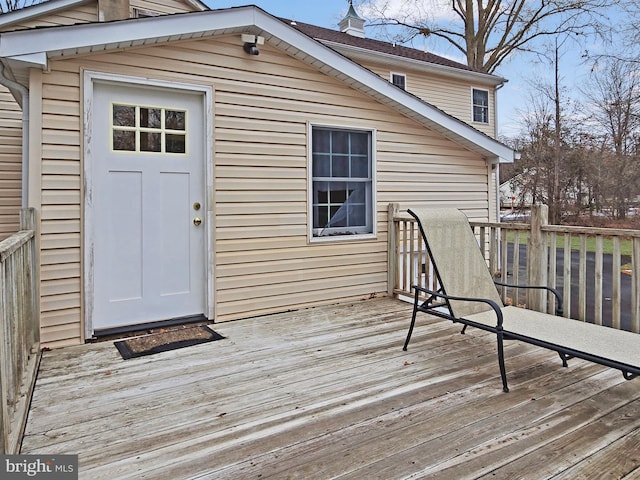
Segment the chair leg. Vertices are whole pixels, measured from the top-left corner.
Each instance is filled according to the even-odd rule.
[[[504,359],[503,343],[503,336],[502,331],[498,331],[497,336],[498,359],[501,377],[503,385],[503,392],[510,392],[507,384],[506,371]]]
[[[413,311],[412,318],[406,339],[403,348],[404,351],[407,351],[407,348],[412,335],[416,319],[418,307],[418,295],[416,292],[416,298],[415,298]]]
[[[568,360],[569,360],[575,357],[572,356],[567,354],[561,353],[563,352],[558,352],[559,355],[562,361],[563,367],[568,367]]]

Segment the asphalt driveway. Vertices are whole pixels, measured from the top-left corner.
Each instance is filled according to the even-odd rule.
[[[603,259],[603,296],[602,300],[603,310],[602,314],[603,324],[611,326],[612,320],[612,301],[613,263],[611,254],[604,254]],[[594,323],[595,295],[595,253],[586,253],[586,320]],[[620,274],[621,296],[621,323],[622,329],[631,330],[631,277],[616,270],[615,274]],[[571,258],[571,286],[570,317],[578,319],[579,305],[579,251],[572,251]],[[556,286],[566,299],[563,289],[564,279],[564,252],[563,248],[557,248],[556,253],[557,275]],[[526,245],[520,245],[519,259],[520,257],[519,276],[519,283],[526,283]],[[509,261],[507,269],[509,277],[511,278],[513,269],[512,260],[513,245],[510,243],[508,253]],[[631,262],[630,257],[622,256],[622,264]],[[565,310],[568,308],[565,300]]]

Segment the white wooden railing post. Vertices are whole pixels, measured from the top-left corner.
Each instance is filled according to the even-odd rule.
[[[531,211],[531,229],[529,237],[527,269],[529,285],[548,285],[548,256],[547,252],[546,237],[541,228],[548,225],[548,207],[545,205],[533,205]],[[543,290],[536,290],[532,289],[527,292],[527,305],[531,310],[544,311],[546,306],[546,292]]]
[[[37,277],[37,271],[36,260],[37,256],[35,239],[29,243],[28,262],[29,268],[25,268],[25,275],[29,276],[25,284],[29,286],[29,296],[25,314],[27,338],[31,349],[30,354],[35,354],[39,351],[40,345],[40,321],[38,304],[40,296],[39,281]],[[21,230],[25,230],[36,231],[36,214],[35,209],[31,208],[21,209],[20,220],[20,226]]]
[[[399,266],[398,261],[398,241],[397,234],[398,224],[394,220],[399,210],[399,205],[396,203],[390,203],[388,206],[388,285],[388,297],[394,297],[395,295],[394,291],[397,287],[398,270]]]
[[[0,454],[7,454],[8,437],[10,425],[8,411],[8,402],[7,398],[8,388],[8,378],[3,367],[9,361],[5,346],[7,338],[5,328],[7,321],[6,317],[7,307],[7,302],[5,296],[5,286],[3,285],[6,280],[5,267],[5,262],[0,259]]]

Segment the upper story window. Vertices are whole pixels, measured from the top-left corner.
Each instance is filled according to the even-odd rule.
[[[403,89],[404,90],[406,90],[406,75],[404,74],[395,73],[391,73],[391,83],[396,86]]]
[[[474,89],[472,91],[472,99],[473,121],[476,122],[489,124],[489,94],[488,90]]]
[[[372,151],[373,131],[313,126],[311,130],[311,172],[312,237],[319,237],[372,234],[374,230],[373,156]]]
[[[154,17],[162,15],[161,13],[149,10],[137,8],[133,7],[135,8],[132,8],[132,18],[137,18]]]

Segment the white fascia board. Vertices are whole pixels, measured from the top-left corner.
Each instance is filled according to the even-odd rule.
[[[7,57],[32,59],[60,52],[70,55],[81,50],[86,53],[96,49],[103,50],[106,45],[124,45],[148,40],[153,43],[159,38],[178,38],[205,32],[228,32],[234,30],[250,30],[266,37],[269,42],[293,56],[337,78],[436,131],[448,138],[482,155],[489,163],[513,161],[515,152],[505,145],[401,89],[341,54],[295,29],[255,6],[246,6],[227,9],[103,23],[85,24],[11,32],[0,34],[0,57]]]
[[[256,10],[255,7],[247,7],[216,11],[197,12],[127,20],[101,23],[92,23],[7,32],[0,34],[0,56],[7,57],[43,52],[69,51],[102,45],[117,44],[162,38],[168,38],[184,35],[251,25],[252,18],[247,10]]]
[[[49,0],[44,2],[17,10],[0,15],[0,27],[4,27],[13,24],[30,20],[40,16],[49,14],[85,3],[89,0]]]
[[[17,62],[23,65],[28,68],[33,67],[46,68],[47,64],[47,56],[45,52],[39,52],[37,53],[29,54],[13,56],[6,57],[6,59],[12,63]]]

